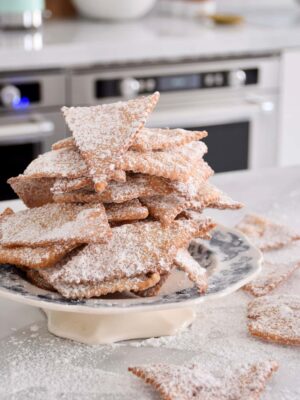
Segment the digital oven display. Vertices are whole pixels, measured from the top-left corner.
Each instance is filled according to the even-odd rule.
[[[197,89],[201,87],[201,75],[199,74],[190,74],[186,75],[166,76],[159,77],[157,81],[157,90],[161,91],[184,90],[188,90]]]

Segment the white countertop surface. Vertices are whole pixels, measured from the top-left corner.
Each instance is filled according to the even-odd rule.
[[[249,22],[239,26],[214,26],[205,24],[199,20],[152,15],[137,21],[118,23],[98,22],[85,20],[46,22],[43,28],[36,32],[6,32],[0,31],[0,71],[34,69],[84,67],[115,63],[147,62],[152,61],[156,62],[173,61],[185,59],[198,59],[219,57],[242,56],[280,52],[285,49],[290,48],[300,47],[300,27],[299,8],[292,8],[284,13],[277,10],[275,17],[268,12],[264,15],[249,17]]]
[[[39,310],[6,300],[0,300],[0,374],[1,378],[0,399],[27,399],[34,400],[45,399],[116,400],[137,398],[143,400],[158,399],[152,390],[127,373],[128,365],[152,362],[166,362],[181,363],[185,361],[200,361],[205,366],[225,363],[224,367],[235,362],[239,363],[259,359],[276,359],[281,367],[268,386],[262,400],[296,400],[300,398],[300,383],[299,378],[300,368],[299,349],[291,347],[265,343],[250,337],[247,332],[245,315],[247,303],[252,297],[241,290],[222,299],[198,307],[198,317],[192,327],[177,337],[119,344],[111,346],[86,346],[54,337],[47,332],[45,318]],[[234,225],[244,213],[250,210],[264,214],[300,229],[300,167],[284,169],[273,169],[262,171],[227,173],[218,175],[213,178],[217,185],[248,206],[239,212],[208,211],[217,220],[230,226]],[[299,293],[300,269],[289,281],[276,290],[276,293]],[[10,204],[14,209],[20,208],[20,202],[2,202],[0,209]]]

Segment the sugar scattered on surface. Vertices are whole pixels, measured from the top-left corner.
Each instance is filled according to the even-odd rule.
[[[30,327],[30,331],[33,332],[37,332],[39,330],[39,326],[35,324],[31,326]]]
[[[94,346],[88,346],[56,338],[48,333],[42,322],[39,326],[40,335],[33,337],[28,335],[30,328],[1,341],[0,346],[1,363],[0,370],[1,380],[0,399],[54,399],[62,398],[71,399],[75,398],[82,399],[120,399],[125,388],[132,399],[141,396],[146,399],[150,399],[148,388],[143,388],[127,374],[122,374],[110,371],[102,364],[113,351],[113,347]],[[115,394],[111,395],[112,387]]]
[[[45,323],[41,323],[37,338],[30,337],[30,330],[16,332],[11,337],[0,340],[0,374],[1,378],[0,397],[6,400],[68,399],[75,400],[106,400],[159,399],[150,388],[128,375],[127,366],[161,362],[180,364],[187,362],[199,362],[211,370],[228,369],[232,363],[249,362],[261,359],[275,359],[279,364],[279,369],[261,397],[262,400],[298,400],[300,396],[299,375],[300,366],[298,349],[259,341],[249,335],[246,328],[246,315],[247,303],[254,298],[241,290],[229,296],[203,305],[198,308],[196,321],[190,328],[175,337],[163,337],[104,346],[96,346],[90,347],[54,337],[47,333]],[[224,184],[223,189],[252,206],[256,211],[295,228],[300,228],[300,190],[296,189],[286,195],[275,192],[275,186],[265,184],[267,178],[260,178],[260,174],[252,175],[247,179],[236,178],[230,174],[228,185]],[[291,279],[276,290],[276,294],[294,293],[299,295],[300,275],[299,269]],[[229,213],[217,213],[210,209],[211,213],[224,223],[232,226],[241,216],[244,211],[235,214]],[[291,262],[300,256],[292,247],[288,247],[282,261]],[[278,255],[275,251],[268,254],[269,262],[279,262]],[[253,186],[260,195],[253,196]],[[273,198],[278,198],[278,202],[273,203]],[[52,372],[59,367],[58,373]]]
[[[261,398],[265,400],[297,400],[300,394],[300,387],[290,385],[289,382],[298,382],[299,370],[299,353],[293,348],[258,341],[247,333],[246,322],[246,310],[248,301],[252,298],[241,290],[232,295],[198,307],[197,319],[191,327],[177,336],[147,339],[139,341],[125,342],[108,346],[88,346],[57,338],[49,334],[44,323],[35,324],[39,327],[38,336],[32,337],[30,328],[18,332],[0,342],[0,358],[5,361],[0,365],[0,375],[3,379],[0,389],[0,396],[9,395],[8,399],[25,398],[39,399],[42,392],[44,399],[56,399],[59,395],[73,399],[73,395],[81,399],[99,398],[116,400],[137,398],[145,400],[158,398],[151,389],[128,374],[127,366],[161,362],[180,364],[184,362],[199,362],[213,373],[222,370],[230,371],[231,365],[270,359],[276,360],[281,367],[269,385],[268,389]],[[294,285],[282,286],[281,290],[296,291],[300,282],[300,273],[296,273]],[[35,398],[30,392],[36,393]]]

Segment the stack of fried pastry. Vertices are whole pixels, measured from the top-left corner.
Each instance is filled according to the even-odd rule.
[[[209,232],[215,225],[213,221],[200,213],[207,207],[237,209],[241,205],[232,200],[207,181],[214,172],[202,158],[208,149],[202,140],[207,132],[193,132],[180,129],[151,129],[145,127],[146,120],[158,101],[159,93],[123,102],[90,107],[63,107],[63,113],[72,136],[54,144],[52,150],[40,156],[29,165],[22,175],[9,179],[9,184],[29,209],[15,213],[7,208],[0,217],[0,262],[16,265],[25,271],[29,280],[42,288],[57,291],[67,298],[76,299],[95,297],[117,292],[133,292],[142,296],[152,296],[157,294],[173,268],[182,269],[195,284],[201,293],[205,292],[207,285],[205,272],[188,253],[187,248],[193,238],[209,238]]]

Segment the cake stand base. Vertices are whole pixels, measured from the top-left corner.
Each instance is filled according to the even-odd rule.
[[[53,334],[60,337],[71,339],[75,341],[87,344],[109,344],[125,340],[136,339],[175,335],[189,326],[194,321],[196,314],[194,308],[180,308],[178,309],[173,309],[156,311],[123,313],[117,314],[88,314],[48,310],[44,310],[48,319],[48,330]]]

